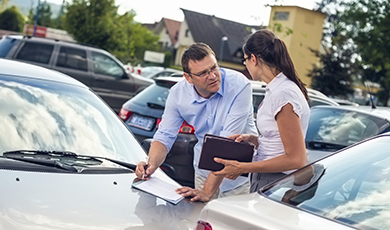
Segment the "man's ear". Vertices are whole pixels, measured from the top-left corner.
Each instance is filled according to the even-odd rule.
[[[192,77],[187,73],[185,73],[183,74],[187,81],[191,84],[192,84]]]

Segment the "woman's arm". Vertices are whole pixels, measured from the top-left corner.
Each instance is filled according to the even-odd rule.
[[[285,150],[285,154],[279,156],[268,160],[256,162],[245,163],[229,160],[225,160],[218,158],[215,159],[216,162],[224,164],[226,168],[213,174],[217,175],[223,175],[230,179],[234,179],[243,173],[257,172],[262,173],[271,173],[280,172],[297,169],[303,167],[306,163],[306,151],[303,132],[300,123],[300,119],[295,113],[291,104],[284,105],[280,112],[276,115],[276,119],[282,142]]]

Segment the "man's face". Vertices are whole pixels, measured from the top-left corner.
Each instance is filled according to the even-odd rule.
[[[199,95],[204,98],[209,98],[215,93],[219,90],[221,82],[221,78],[218,65],[216,60],[213,55],[209,55],[200,61],[189,61],[189,68],[192,74],[184,73],[184,75],[188,82],[194,85]]]

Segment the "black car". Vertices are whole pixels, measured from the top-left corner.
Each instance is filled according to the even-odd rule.
[[[143,91],[129,100],[123,105],[119,115],[137,138],[142,144],[146,151],[148,151],[154,134],[158,128],[165,106],[165,104],[170,88],[180,80],[185,80],[184,77],[162,77],[155,79],[155,83],[148,87]],[[184,122],[181,127],[177,138],[165,161],[161,167],[164,171],[174,179],[183,185],[194,187],[193,148],[197,141],[193,127]],[[266,85],[265,83],[256,81],[250,81],[252,86],[253,94],[253,105],[255,114],[258,106],[264,98]],[[318,91],[309,89],[310,104],[311,106],[324,104],[337,106],[338,104]]]
[[[0,58],[16,60],[37,65],[62,72],[80,81],[95,91],[113,109],[118,113],[123,103],[134,95],[141,91],[154,81],[134,74],[129,73],[121,62],[108,52],[102,49],[88,45],[45,38],[17,35],[6,35],[0,38]]]

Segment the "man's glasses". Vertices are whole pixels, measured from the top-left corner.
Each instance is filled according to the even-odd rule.
[[[210,73],[213,73],[215,76],[218,72],[219,70],[219,66],[220,65],[216,64],[209,69],[210,70],[205,70],[196,74],[194,73],[187,73],[190,75],[194,75],[200,78],[204,78],[208,77]]]

